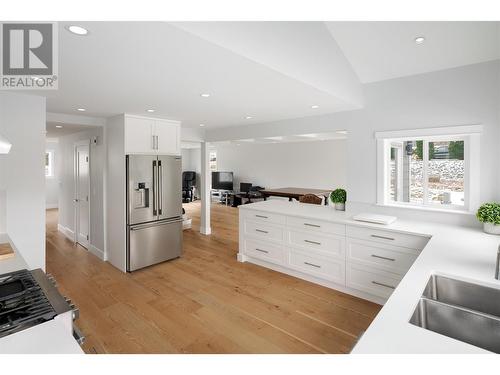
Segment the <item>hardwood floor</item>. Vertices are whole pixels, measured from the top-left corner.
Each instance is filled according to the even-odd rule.
[[[347,353],[381,308],[379,305],[248,263],[237,263],[236,258],[238,243],[238,209],[217,204],[212,206],[212,236],[205,236],[193,229],[184,231],[184,253],[182,258],[150,267],[130,274],[125,274],[70,241],[57,231],[57,210],[47,210],[47,271],[54,275],[63,293],[71,298],[81,310],[78,325],[87,337],[84,349],[87,353]],[[186,211],[193,219],[193,228],[199,228],[200,203],[185,204]]]

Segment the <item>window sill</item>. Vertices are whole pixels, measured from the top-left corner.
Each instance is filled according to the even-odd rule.
[[[476,214],[473,211],[456,209],[444,209],[435,207],[425,206],[400,205],[396,204],[389,204],[375,203],[376,206],[393,208],[404,209],[408,209],[420,211],[434,212],[443,213],[463,215],[472,215]]]

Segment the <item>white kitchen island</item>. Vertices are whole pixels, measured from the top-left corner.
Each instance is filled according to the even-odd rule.
[[[389,225],[383,225],[359,222],[351,219],[352,214],[336,211],[328,207],[286,202],[278,200],[269,201],[240,206],[239,252],[238,261],[247,261],[301,278],[363,298],[384,304],[382,309],[355,347],[352,353],[488,353],[485,350],[413,325],[409,321],[431,274],[439,274],[500,289],[500,282],[493,278],[499,237],[486,234],[479,229],[403,220],[399,220]]]

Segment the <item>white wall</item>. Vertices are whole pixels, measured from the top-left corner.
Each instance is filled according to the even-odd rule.
[[[59,174],[59,144],[57,139],[46,139],[46,151],[50,150],[54,152],[54,157],[53,161],[54,165],[54,177],[46,177],[46,208],[57,208],[59,199],[59,187],[60,183]]]
[[[99,256],[104,257],[104,167],[106,162],[105,147],[103,140],[103,127],[98,127],[82,132],[65,136],[59,138],[60,166],[60,177],[59,214],[59,225],[71,235],[74,231],[74,221],[75,209],[73,200],[75,194],[74,171],[74,144],[79,141],[91,139],[97,135],[98,139],[98,144],[90,143],[90,175],[91,183],[90,206],[90,220],[91,224],[89,233],[91,250],[99,252]]]
[[[376,142],[374,136],[374,131],[412,129],[470,124],[482,124],[484,130],[481,140],[481,171],[480,186],[480,198],[481,202],[499,199],[499,171],[500,149],[497,144],[500,137],[499,108],[500,62],[496,60],[490,62],[368,84],[364,85],[365,97],[365,108],[356,110],[320,116],[275,122],[250,126],[212,129],[205,134],[208,141],[331,131],[345,129],[349,130],[347,145],[347,185],[349,205],[352,208],[395,214],[400,217],[420,217],[424,219],[467,225],[477,225],[474,215],[432,213],[403,209],[388,209],[375,206],[376,198]]]
[[[237,191],[240,182],[247,182],[267,188],[298,187],[324,189],[332,189],[346,186],[346,140],[329,140],[327,141],[318,141],[270,144],[247,144],[242,142],[239,147],[235,144],[213,145],[217,152],[217,167],[219,171],[234,171],[235,188]]]
[[[197,198],[200,198],[201,171],[201,159],[200,148],[185,148],[181,150],[182,160],[182,171],[196,171],[196,194]]]
[[[0,155],[0,191],[5,190],[6,194],[0,194],[0,205],[4,207],[4,226],[8,235],[27,263],[30,268],[40,268],[45,269],[45,178],[44,167],[45,145],[45,119],[46,105],[45,98],[32,95],[24,95],[0,92],[0,133],[13,144],[10,153],[6,155]]]

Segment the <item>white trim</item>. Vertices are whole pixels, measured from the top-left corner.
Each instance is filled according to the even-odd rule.
[[[406,139],[416,137],[423,140],[425,137],[448,136],[455,136],[477,134],[482,133],[484,127],[478,123],[473,125],[452,126],[446,127],[429,128],[406,130],[385,131],[379,132],[375,132],[375,139],[395,139],[402,138]]]
[[[88,247],[88,251],[99,258],[100,259],[104,261],[106,260],[105,257],[104,251],[100,249],[89,243]]]
[[[59,232],[60,232],[67,237],[70,241],[74,242],[74,231],[60,224],[58,224],[57,228]]]
[[[211,227],[204,227],[200,226],[200,233],[204,235],[211,235]]]
[[[6,243],[10,242],[10,239],[8,235],[6,234],[8,233],[0,233],[0,243]]]
[[[46,202],[46,210],[49,209],[54,209],[58,208],[58,203],[47,204]]]

